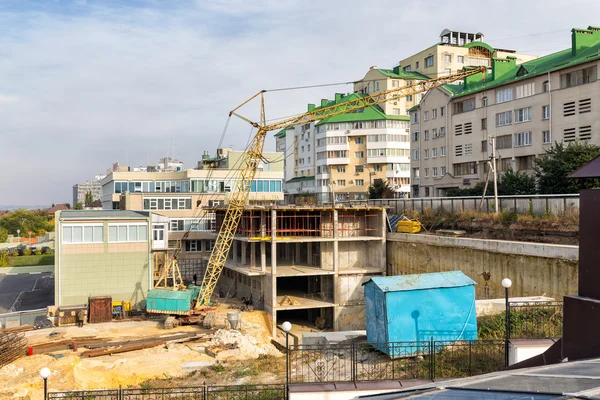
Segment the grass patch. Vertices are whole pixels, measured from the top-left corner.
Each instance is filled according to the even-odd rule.
[[[32,266],[47,265],[54,265],[55,259],[54,254],[50,254],[46,255],[34,255],[24,256],[10,257],[8,261],[8,266],[11,267]]]

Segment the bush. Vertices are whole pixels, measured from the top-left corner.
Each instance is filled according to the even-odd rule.
[[[4,267],[8,266],[9,260],[9,255],[8,251],[0,251],[0,267]]]
[[[52,254],[52,249],[48,248],[46,249],[44,254],[48,255]]]
[[[515,211],[509,210],[503,210],[500,214],[500,220],[502,224],[503,225],[507,227],[514,223],[518,220],[519,216]]]
[[[32,253],[31,249],[29,247],[25,247],[23,250],[23,255],[26,256],[30,256]]]
[[[215,372],[219,373],[225,371],[225,367],[221,364],[214,364],[210,366],[210,370],[211,369]]]
[[[19,252],[16,250],[14,250],[11,255],[14,257],[18,257],[19,256]]]
[[[37,248],[35,254],[38,255],[42,255],[42,253],[41,249]]]

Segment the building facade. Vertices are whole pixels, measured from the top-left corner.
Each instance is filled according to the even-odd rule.
[[[498,173],[510,170],[532,173],[536,157],[544,155],[554,142],[570,143],[577,140],[600,144],[599,125],[594,108],[600,100],[600,84],[597,79],[600,39],[600,28],[591,27],[587,29],[572,29],[572,48],[519,64],[515,57],[493,58],[485,78],[480,74],[468,77],[463,84],[445,91],[441,89],[428,94],[419,105],[411,110],[411,149],[413,157],[411,161],[412,175],[419,175],[419,181],[413,181],[413,194],[421,196],[444,196],[450,188],[467,188],[487,179],[492,148],[490,143],[495,140]],[[441,108],[446,100],[448,117],[445,124],[447,135],[444,139],[445,157],[443,162],[439,161],[441,141],[432,138],[432,112]],[[436,150],[439,158],[435,161],[433,155]],[[424,134],[427,129],[430,133],[427,140]],[[433,169],[440,168],[434,177]]]
[[[84,211],[69,210],[56,212],[55,225],[56,238],[55,251],[55,306],[70,306],[87,304],[89,296],[111,296],[114,301],[129,301],[135,309],[144,309],[147,292],[153,285],[153,245],[151,237],[152,226],[161,223],[165,223],[169,219],[149,212],[127,211]]]
[[[85,205],[85,197],[88,192],[92,192],[93,201],[101,199],[102,195],[102,186],[101,181],[106,175],[97,175],[93,181],[87,181],[77,184],[73,186],[73,199],[72,208],[78,203]]]

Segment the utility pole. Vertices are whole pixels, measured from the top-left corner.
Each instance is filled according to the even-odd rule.
[[[492,139],[492,168],[494,184],[494,192],[495,212],[497,216],[499,213],[498,192],[497,181],[497,174],[496,151],[496,136],[493,136]]]

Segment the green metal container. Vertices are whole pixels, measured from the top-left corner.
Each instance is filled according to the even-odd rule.
[[[170,314],[179,315],[187,315],[190,313],[191,309],[190,309],[193,291],[190,290],[176,291],[165,289],[153,289],[148,292],[146,300],[146,311],[149,313]]]

